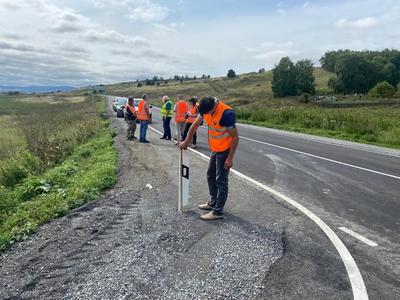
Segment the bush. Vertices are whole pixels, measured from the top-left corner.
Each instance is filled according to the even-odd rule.
[[[396,88],[386,81],[382,81],[384,82],[380,82],[373,87],[369,92],[368,94],[370,97],[379,98],[390,98],[394,96],[396,92]]]
[[[23,151],[18,153],[12,157],[0,163],[0,185],[7,187],[12,187],[21,182],[25,178],[31,175],[38,173],[41,169],[41,162],[37,157],[26,151]]]
[[[142,83],[140,82],[138,82],[137,85],[137,87],[142,87]]]
[[[228,70],[227,77],[230,78],[235,78],[236,77],[236,73],[235,72],[233,69],[229,69],[231,70]]]
[[[300,98],[300,102],[305,103],[309,103],[310,98],[310,94],[306,93],[302,93],[304,94],[301,94]]]

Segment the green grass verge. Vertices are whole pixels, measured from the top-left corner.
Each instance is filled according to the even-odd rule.
[[[116,166],[117,156],[112,139],[112,130],[104,126],[94,135],[81,145],[75,148],[71,155],[59,165],[40,175],[27,177],[19,184],[12,188],[0,190],[0,250],[4,250],[13,243],[25,238],[42,224],[54,218],[64,215],[70,210],[98,197],[101,191],[114,185],[116,181]]]
[[[329,137],[387,147],[391,148],[400,149],[400,108],[395,105],[391,107],[329,109],[306,107],[296,107],[276,109],[238,109],[237,112],[238,121],[244,123],[267,127],[311,134],[321,136]]]

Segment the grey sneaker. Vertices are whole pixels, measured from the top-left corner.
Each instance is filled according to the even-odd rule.
[[[211,210],[211,212],[209,212],[205,214],[200,216],[201,219],[204,220],[213,220],[222,219],[225,217],[222,215],[218,215],[214,214]]]
[[[213,210],[213,207],[209,206],[209,204],[207,203],[203,204],[198,205],[198,208],[202,210]]]

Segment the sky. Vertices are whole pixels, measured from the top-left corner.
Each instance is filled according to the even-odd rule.
[[[0,85],[66,85],[81,86],[130,81],[158,76],[167,77],[175,75],[200,75],[223,76],[232,68],[238,73],[257,71],[261,68],[272,69],[284,55],[295,60],[309,58],[317,65],[320,57],[328,50],[347,49],[362,50],[400,49],[400,0],[288,0],[277,1],[263,0],[64,0],[0,0]]]

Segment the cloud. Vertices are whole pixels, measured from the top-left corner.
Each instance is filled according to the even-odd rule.
[[[4,32],[6,33],[1,33],[0,36],[8,40],[17,41],[25,40],[28,37],[12,32]]]
[[[138,0],[133,2],[133,7],[129,9],[129,17],[133,20],[141,20],[147,22],[161,21],[167,16],[169,12],[168,8],[160,5],[149,0]]]
[[[18,2],[18,1],[1,0],[0,1],[0,7],[2,7],[8,10],[19,10],[21,7]]]
[[[336,26],[340,28],[345,28],[362,29],[366,29],[371,28],[376,26],[380,23],[379,22],[376,18],[371,17],[368,17],[359,19],[352,20],[348,20],[344,18],[337,21]]]
[[[72,43],[68,43],[60,46],[59,49],[62,51],[71,53],[76,54],[87,54],[91,53],[90,51],[83,47],[71,44]]]
[[[138,47],[142,47],[149,46],[149,43],[145,38],[141,37],[136,37],[132,38],[124,35],[116,31],[112,30],[92,30],[85,34],[85,39],[90,42],[111,43],[115,43],[128,44],[132,46]]]
[[[43,52],[43,50],[41,51],[34,47],[28,44],[24,43],[18,43],[1,40],[0,41],[0,49],[5,50],[13,50],[21,52]]]
[[[297,57],[301,53],[294,48],[294,43],[290,41],[284,43],[270,42],[264,42],[260,45],[256,47],[251,47],[247,48],[247,51],[253,54],[252,58],[256,60],[260,60],[266,63],[270,67],[274,65],[279,59],[286,56]]]

